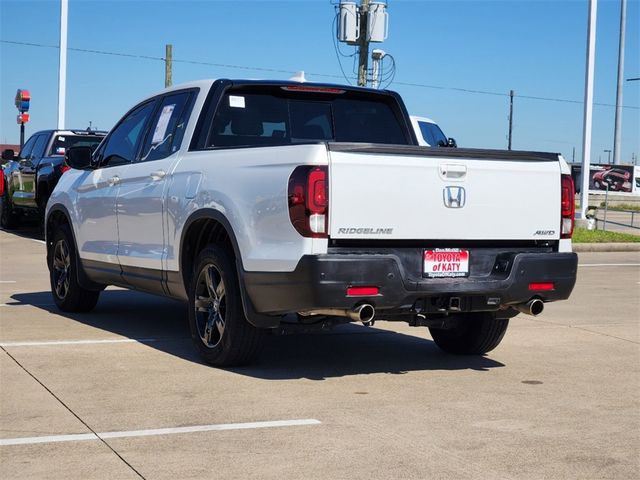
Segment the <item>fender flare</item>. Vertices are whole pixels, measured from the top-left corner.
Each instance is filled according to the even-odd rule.
[[[183,252],[185,236],[192,224],[196,221],[204,219],[213,220],[222,225],[228,236],[234,252],[236,267],[240,289],[242,303],[245,315],[250,324],[258,328],[277,328],[280,324],[281,317],[261,314],[255,311],[253,303],[246,290],[244,278],[245,272],[242,263],[242,258],[236,236],[231,224],[223,213],[217,210],[210,208],[205,208],[194,211],[185,222],[180,236],[179,255],[178,259],[181,279],[185,278],[183,270]],[[185,285],[185,291],[187,291],[187,285]]]

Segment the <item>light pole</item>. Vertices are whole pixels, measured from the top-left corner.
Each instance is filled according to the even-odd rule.
[[[59,71],[58,110],[57,129],[64,129],[65,119],[66,74],[67,62],[67,26],[68,4],[68,0],[61,0],[60,29]]]
[[[588,198],[591,146],[592,124],[593,98],[593,84],[595,57],[596,27],[597,11],[597,0],[589,0],[586,59],[585,78],[585,91],[584,104],[582,158],[582,182],[580,196],[580,215],[576,218],[585,219],[587,210]]]
[[[604,149],[604,152],[608,154],[608,164],[612,163],[611,162],[611,156],[612,150],[608,149]]]
[[[621,0],[620,24],[617,81],[616,106],[615,115],[614,134],[613,157],[614,164],[620,164],[621,147],[622,119],[623,85],[624,56],[625,48],[625,36],[626,14],[626,0]]]

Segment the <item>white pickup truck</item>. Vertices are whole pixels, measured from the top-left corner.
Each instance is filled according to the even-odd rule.
[[[48,202],[46,216],[47,257],[54,300],[63,311],[89,311],[96,305],[101,290],[110,284],[183,300],[189,303],[189,323],[195,346],[211,365],[245,364],[255,358],[266,332],[329,326],[340,322],[359,321],[370,326],[374,320],[404,321],[414,326],[428,326],[436,345],[455,354],[484,354],[499,345],[511,317],[519,313],[541,314],[545,302],[567,299],[576,281],[577,257],[571,250],[575,197],[569,169],[560,155],[532,152],[419,147],[404,105],[398,94],[353,87],[280,81],[210,80],[173,87],[146,99],[128,111],[94,152],[84,147],[69,150],[66,160],[73,169],[63,176]]]

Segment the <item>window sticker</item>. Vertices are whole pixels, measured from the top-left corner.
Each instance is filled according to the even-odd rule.
[[[152,138],[152,145],[160,143],[164,141],[167,128],[171,117],[175,107],[175,104],[164,106],[161,113]]]
[[[229,98],[229,106],[235,108],[245,108],[245,98],[241,96],[236,96],[230,95]]]
[[[65,141],[65,137],[63,136],[59,136],[58,139],[59,141],[63,142]]]

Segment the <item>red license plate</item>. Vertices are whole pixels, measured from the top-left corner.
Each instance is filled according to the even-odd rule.
[[[425,250],[423,257],[423,271],[424,275],[430,278],[449,277],[465,277],[469,275],[469,251],[453,248],[442,248],[444,249]]]

